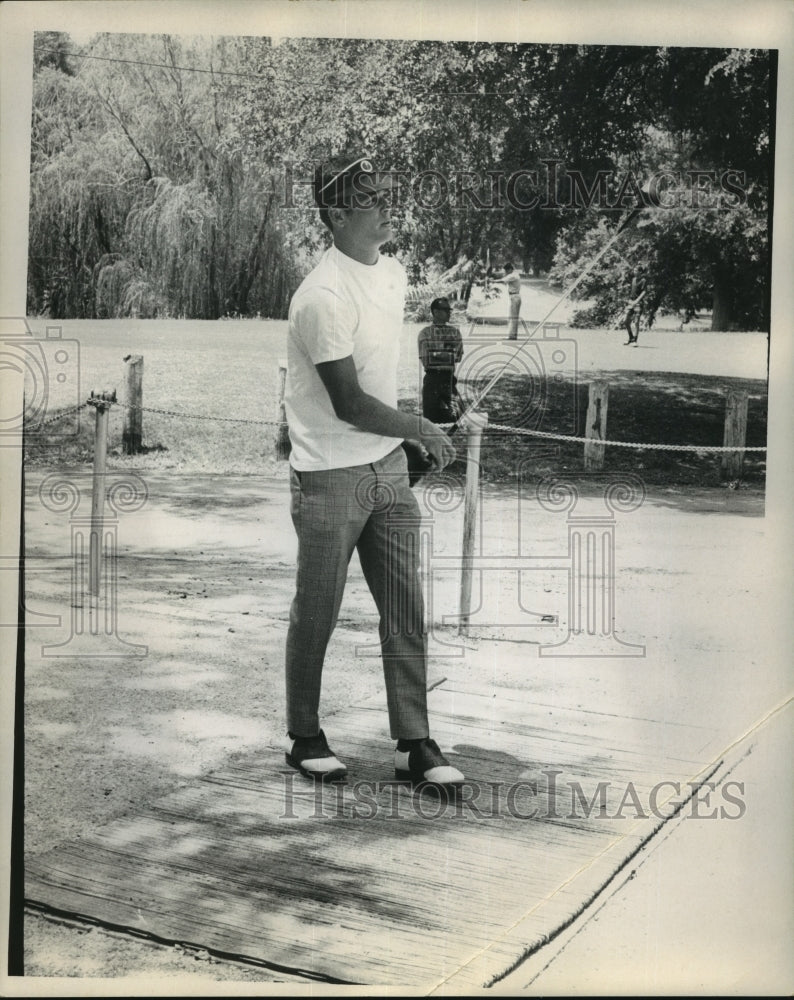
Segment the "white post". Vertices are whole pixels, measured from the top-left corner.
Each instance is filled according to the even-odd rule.
[[[288,460],[290,453],[290,441],[284,399],[285,395],[287,372],[287,360],[278,359],[278,373],[276,407],[276,415],[275,454],[277,460]]]
[[[479,485],[480,457],[482,434],[488,423],[488,414],[472,412],[466,415],[464,427],[467,434],[467,458],[462,549],[462,560],[459,607],[459,634],[467,634],[471,607],[471,595],[477,508]]]

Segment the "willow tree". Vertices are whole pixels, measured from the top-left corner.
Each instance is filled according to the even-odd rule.
[[[244,164],[229,140],[228,112],[238,94],[232,83],[238,55],[230,40],[176,39],[166,36],[105,35],[98,35],[82,53],[86,58],[70,57],[71,74],[41,59],[34,83],[34,147],[31,170],[31,203],[29,309],[61,316],[168,315],[207,318],[230,314],[284,315],[295,278],[273,210],[273,179],[266,163]],[[52,40],[37,39],[43,54]]]
[[[28,282],[28,312],[48,312],[55,317],[91,316],[95,315],[93,282],[96,265],[102,258],[117,251],[123,240],[125,220],[134,199],[134,187],[128,183],[129,156],[125,147],[113,134],[99,132],[90,115],[69,118],[68,109],[83,106],[87,99],[80,83],[49,67],[39,75],[33,129],[33,150],[30,177],[30,205]]]

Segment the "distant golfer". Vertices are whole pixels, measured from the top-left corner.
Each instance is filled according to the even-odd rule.
[[[410,488],[403,439],[420,441],[440,470],[455,459],[455,449],[446,432],[425,418],[399,410],[397,375],[407,274],[397,259],[378,252],[392,238],[390,182],[365,156],[351,154],[325,162],[315,172],[314,195],[320,216],[334,240],[293,296],[289,310],[288,369],[285,399],[291,443],[291,512],[298,539],[296,591],[290,611],[286,648],[287,763],[308,778],[320,781],[343,779],[348,768],[332,752],[320,723],[319,708],[324,661],[343,598],[349,563],[355,550],[379,612],[381,648],[391,737],[395,740],[394,765],[398,778],[444,786],[461,785],[464,776],[448,762],[429,735],[427,701],[427,638],[419,563],[422,514]]]
[[[633,270],[628,302],[624,316],[624,325],[628,335],[628,339],[625,346],[637,343],[644,310],[644,302],[647,292],[647,285],[643,265],[637,265]]]
[[[509,310],[510,320],[508,340],[516,340],[518,335],[518,326],[521,307],[521,285],[519,272],[515,271],[511,262],[505,262],[504,267],[504,276],[493,280],[506,284],[509,297]]]
[[[423,328],[418,334],[418,354],[424,369],[422,392],[423,416],[436,423],[453,423],[457,418],[454,402],[456,394],[455,368],[463,356],[462,338],[458,328],[449,324],[451,308],[447,298],[436,298],[430,307],[433,323]]]

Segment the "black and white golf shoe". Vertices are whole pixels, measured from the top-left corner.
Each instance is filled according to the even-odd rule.
[[[453,789],[465,783],[465,777],[458,769],[451,765],[441,752],[436,742],[429,737],[420,741],[412,741],[409,750],[400,749],[400,742],[395,752],[395,776],[398,780],[411,782],[415,784],[426,784],[440,788]]]
[[[290,732],[289,737],[293,740],[292,749],[285,754],[286,762],[306,777],[318,781],[327,782],[345,780],[347,773],[347,768],[335,755],[328,745],[324,732],[321,730],[316,737],[295,737]]]

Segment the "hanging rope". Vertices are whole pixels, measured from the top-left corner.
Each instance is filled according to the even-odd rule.
[[[643,450],[722,453],[735,452],[767,452],[767,446],[731,446],[671,444],[629,441],[600,440],[595,443],[611,447],[632,448]],[[184,419],[217,422],[223,422],[262,426],[285,426],[284,421],[272,420],[253,420],[245,418],[232,418],[149,407],[136,407],[118,401],[116,405],[126,408]],[[526,428],[518,428],[500,424],[489,424],[485,433],[493,431],[570,443],[592,443],[593,439],[580,436],[555,433]],[[46,426],[85,408],[87,403],[62,411],[35,426]],[[459,424],[445,423],[437,425],[443,428],[450,428]]]

